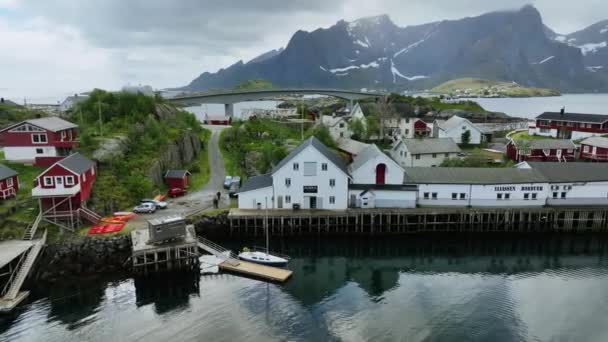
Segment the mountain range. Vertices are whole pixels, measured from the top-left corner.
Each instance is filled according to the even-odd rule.
[[[242,82],[253,79],[265,79],[277,86],[298,88],[305,87],[390,90],[395,91],[429,89],[448,80],[463,77],[472,77],[515,82],[525,86],[555,88],[565,92],[608,92],[608,20],[594,24],[583,30],[566,35],[558,34],[545,25],[538,10],[530,4],[517,10],[496,12],[458,20],[446,20],[421,25],[402,27],[395,25],[387,15],[359,19],[351,22],[341,21],[328,28],[321,28],[312,32],[298,31],[293,35],[286,47],[267,52],[246,63],[240,61],[215,73],[204,72],[183,89],[197,91],[213,89],[230,89]]]

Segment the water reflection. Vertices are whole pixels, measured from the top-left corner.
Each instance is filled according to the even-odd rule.
[[[134,279],[136,302],[137,307],[153,304],[155,313],[160,314],[164,314],[173,311],[182,311],[190,308],[190,298],[193,296],[199,297],[199,282],[200,278],[197,274],[169,273],[154,277],[138,277]]]

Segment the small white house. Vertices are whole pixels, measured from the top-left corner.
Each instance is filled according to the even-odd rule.
[[[403,167],[438,167],[445,159],[458,157],[461,150],[455,142],[450,138],[430,138],[428,139],[402,139],[397,142],[390,151],[392,158],[398,162]]]
[[[345,138],[349,138],[352,136],[352,132],[350,130],[348,124],[348,117],[340,116],[333,116],[335,115],[329,116],[326,115],[321,117],[321,124],[328,129],[330,134],[334,140]]]
[[[59,110],[62,112],[67,112],[72,110],[76,105],[77,104],[87,100],[88,99],[88,95],[80,95],[76,94],[72,96],[68,96],[66,99],[63,100],[59,106]]]
[[[481,129],[472,123],[467,119],[457,116],[453,116],[446,121],[442,120],[435,120],[433,126],[433,137],[438,138],[451,138],[458,144],[462,144],[462,134],[468,130],[470,133],[470,139],[469,144],[475,144],[473,145],[481,144],[484,140],[484,135]]]

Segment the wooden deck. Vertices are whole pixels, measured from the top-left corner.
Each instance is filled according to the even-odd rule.
[[[238,263],[226,261],[219,264],[219,268],[225,271],[244,275],[276,282],[286,282],[291,276],[293,271],[281,268],[262,265],[250,262],[239,260]]]

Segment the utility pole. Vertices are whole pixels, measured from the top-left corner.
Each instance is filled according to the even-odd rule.
[[[98,107],[99,125],[99,136],[102,136],[102,120],[101,107],[101,103],[99,98],[98,101]]]

